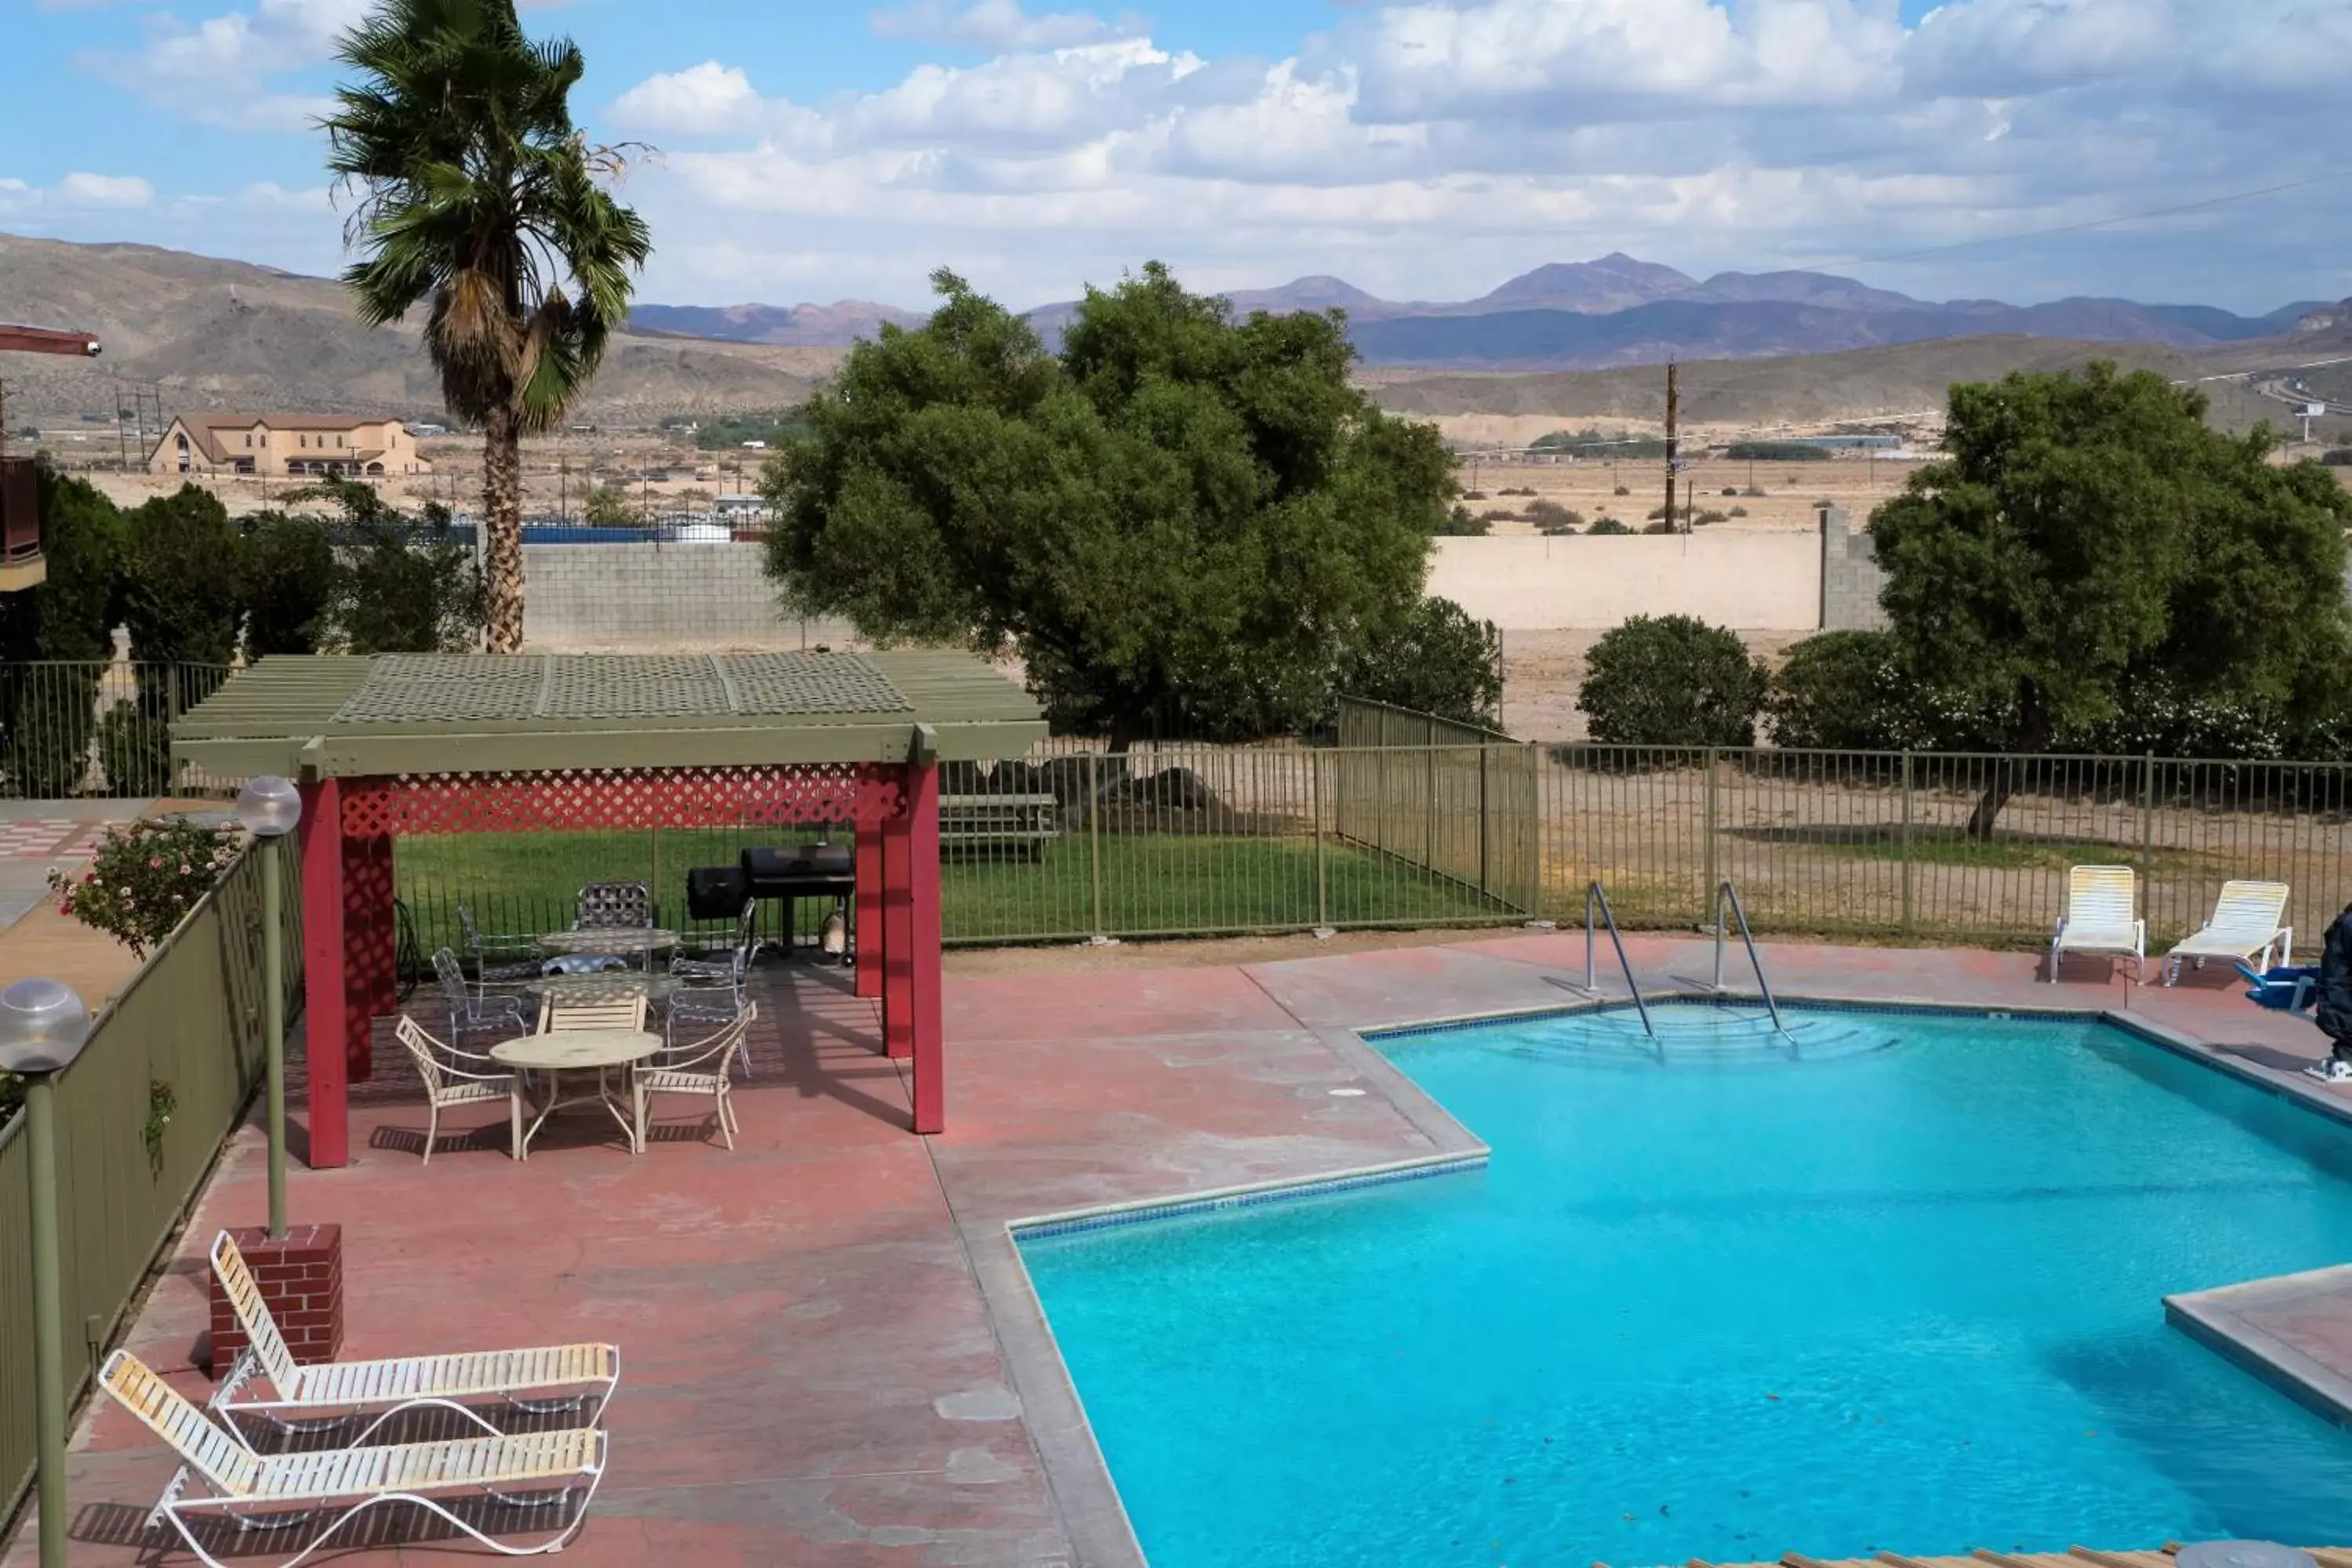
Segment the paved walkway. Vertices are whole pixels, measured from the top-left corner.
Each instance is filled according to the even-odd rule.
[[[58,915],[46,877],[52,868],[72,869],[87,864],[108,827],[163,810],[219,811],[219,802],[79,799],[61,801],[0,801],[0,986],[33,974],[59,979],[74,986],[94,1011],[105,1005],[138,970],[142,962],[110,936]]]
[[[1133,1546],[1003,1234],[1006,1219],[1444,1154],[1475,1145],[1349,1033],[1355,1026],[1559,1004],[1582,969],[1581,935],[1507,935],[1476,942],[1223,967],[949,979],[949,1133],[926,1141],[907,1133],[908,1086],[878,1050],[876,1016],[828,970],[765,971],[753,1075],[737,1096],[744,1137],[730,1154],[688,1119],[668,1123],[635,1159],[593,1117],[549,1132],[524,1165],[501,1152],[502,1120],[419,1161],[424,1115],[406,1076],[386,1070],[357,1097],[352,1167],[293,1175],[292,1217],[345,1226],[349,1356],[596,1338],[621,1343],[625,1377],[611,1411],[613,1472],[567,1562],[604,1563],[1028,1565],[1133,1564]],[[1766,958],[1786,993],[2126,1009],[2209,1043],[2240,1070],[2352,1107],[2352,1097],[2294,1076],[2319,1041],[2309,1024],[2258,1012],[2212,974],[2172,991],[2121,984],[2094,960],[2055,987],[2036,983],[2031,955],[1776,946]],[[249,1128],[233,1144],[128,1342],[193,1394],[207,1389],[201,1250],[219,1226],[257,1223],[264,1208],[260,1144]],[[76,1564],[133,1562],[142,1517],[173,1467],[141,1427],[101,1403],[77,1431],[71,1483]],[[1647,984],[1706,977],[1711,951],[1702,942],[1636,937],[1629,944]],[[448,1543],[411,1542],[337,1558],[370,1563],[446,1562]],[[23,1533],[5,1563],[30,1565]]]

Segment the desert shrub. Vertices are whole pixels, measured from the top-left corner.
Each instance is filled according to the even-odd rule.
[[[1727,516],[1732,519],[1745,518],[1749,515],[1748,510],[1741,505],[1735,505],[1728,510]]]
[[[1620,484],[1614,487],[1613,495],[1621,497],[1630,496],[1632,492],[1630,487],[1623,484]]]
[[[1496,492],[1500,495],[1507,496],[1534,497],[1538,492],[1531,487],[1521,487],[1517,488],[1505,488]]]
[[[1617,519],[1605,515],[1595,517],[1586,531],[1589,536],[1629,535],[1633,531],[1628,525]]]
[[[1712,509],[1703,509],[1689,520],[1693,526],[1705,526],[1727,521],[1729,514],[1722,510]]]
[[[1466,507],[1457,504],[1447,512],[1434,531],[1436,537],[1468,537],[1486,536],[1490,531],[1490,516],[1473,516]]]
[[[1599,638],[1588,655],[1588,673],[1578,692],[1593,741],[1606,744],[1741,747],[1752,745],[1768,684],[1767,670],[1733,633],[1685,616],[1634,616]]]
[[[1518,513],[1507,508],[1491,508],[1480,513],[1480,521],[1489,524],[1498,521],[1516,521],[1520,520]]]
[[[1735,485],[1729,485],[1722,488],[1720,494],[1726,497],[1737,497],[1739,493],[1739,488]]]
[[[2324,465],[2337,467],[2352,467],[2352,447],[2340,447],[2328,449],[2317,460]]]
[[[1473,489],[1464,492],[1464,500],[1478,501],[1489,499],[1486,491],[1477,489]]]
[[[1568,537],[1576,535],[1580,531],[1574,524],[1558,524],[1544,526],[1540,531],[1544,537]]]
[[[1678,531],[1676,525],[1670,520],[1660,518],[1646,523],[1641,531],[1646,535],[1670,535]]]
[[[1762,486],[1751,485],[1743,489],[1740,493],[1746,498],[1759,499],[1766,497],[1767,492]]]
[[[1645,515],[1647,521],[1670,521],[1670,509],[1664,505],[1651,508]]]
[[[60,913],[112,936],[139,957],[163,940],[219,878],[235,854],[230,834],[178,819],[141,821],[108,829],[89,866],[79,872],[50,871],[47,882],[58,898]]]
[[[1898,647],[1889,633],[1878,630],[1840,630],[1822,633],[1793,644],[1771,683],[1766,705],[1772,742],[1780,747],[1853,751],[1898,750],[1919,742],[1913,702],[1897,664]]]
[[[1340,672],[1339,692],[1490,729],[1497,727],[1502,686],[1499,632],[1492,622],[1475,620],[1453,600],[1426,596],[1398,636],[1373,640]]]
[[[1571,529],[1581,526],[1584,520],[1580,514],[1562,504],[1547,500],[1537,500],[1527,504],[1525,514],[1528,520],[1548,532],[1562,529]]]

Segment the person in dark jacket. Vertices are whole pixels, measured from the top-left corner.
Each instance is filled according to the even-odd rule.
[[[2352,905],[2347,905],[2326,933],[2315,995],[2315,1023],[2332,1042],[2331,1055],[2326,1062],[2306,1070],[2314,1076],[2332,1081],[2352,1081]]]

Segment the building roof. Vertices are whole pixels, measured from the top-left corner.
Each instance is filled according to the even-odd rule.
[[[921,725],[932,731],[929,748],[944,760],[977,760],[1019,754],[1046,731],[1034,700],[996,669],[972,656],[941,649],[866,653],[814,652],[732,655],[456,655],[271,656],[241,672],[173,725],[173,756],[217,776],[299,775],[320,777],[905,762]]]
[[[221,437],[222,432],[247,431],[258,427],[292,433],[319,432],[348,434],[362,427],[399,423],[389,416],[350,416],[256,414],[235,412],[198,412],[175,414],[173,420],[186,430],[213,463],[230,462],[230,449]],[[171,433],[168,426],[157,447],[158,452]]]

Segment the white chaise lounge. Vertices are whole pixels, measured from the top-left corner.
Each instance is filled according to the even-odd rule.
[[[2132,957],[2136,980],[2142,976],[2145,956],[2145,921],[2136,915],[2136,876],[2131,868],[2123,866],[2077,866],[2070,868],[2065,913],[2057,923],[2050,951],[2049,980],[2055,984],[2062,958],[2070,952]]]
[[[2285,910],[2291,891],[2287,884],[2274,881],[2230,880],[2221,887],[2210,921],[2166,955],[2165,984],[2176,983],[2183,960],[2221,959],[2241,963],[2260,957],[2257,972],[2265,972],[2272,966],[2273,954],[2280,964],[2292,964],[2293,928],[2285,923]]]

